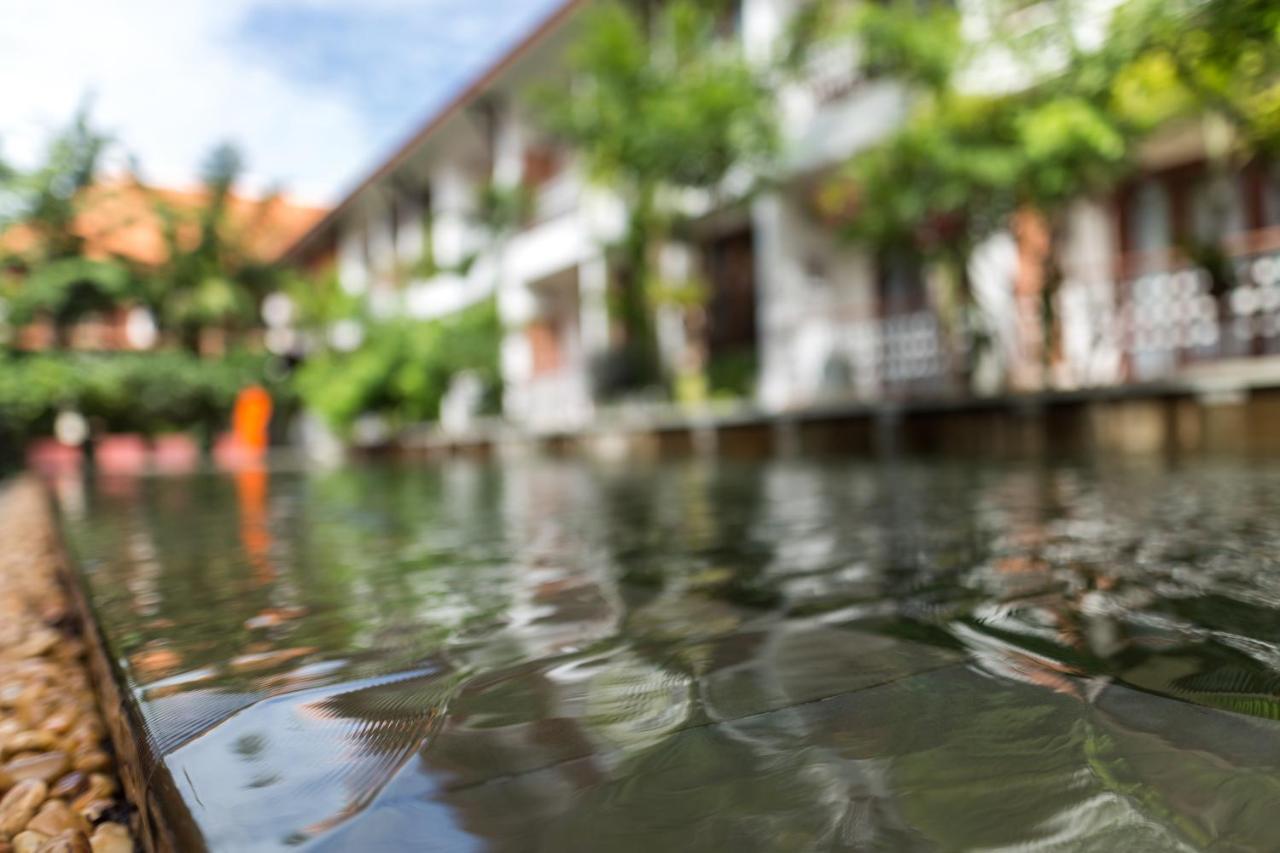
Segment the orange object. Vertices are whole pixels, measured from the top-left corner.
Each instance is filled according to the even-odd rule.
[[[232,425],[236,444],[239,449],[253,456],[261,456],[268,446],[268,430],[272,413],[272,401],[268,392],[260,386],[255,385],[246,388],[239,393],[233,412]]]
[[[270,559],[272,543],[267,499],[269,478],[266,468],[260,465],[248,465],[237,469],[234,475],[239,509],[239,531],[242,548],[254,572],[255,581],[260,584],[269,584],[275,575]]]

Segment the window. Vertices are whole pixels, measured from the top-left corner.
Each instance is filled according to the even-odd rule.
[[[391,252],[393,258],[399,259],[401,212],[400,208],[402,203],[399,194],[393,197],[390,205],[389,214],[390,242]]]
[[[881,255],[879,266],[880,303],[882,316],[902,315],[922,311],[929,306],[923,266],[919,255],[911,251],[898,249],[885,252]]]
[[[1131,197],[1126,214],[1126,221],[1129,238],[1130,250],[1136,252],[1157,252],[1167,249],[1172,243],[1171,209],[1168,192],[1159,180],[1149,179],[1141,183]]]
[[[1262,209],[1263,217],[1263,225],[1267,227],[1280,226],[1280,164],[1269,164],[1264,174],[1262,193],[1263,197]]]
[[[523,163],[523,179],[525,186],[531,189],[537,189],[548,183],[563,170],[563,155],[552,143],[542,143],[528,145],[524,150]]]
[[[1193,190],[1190,201],[1191,223],[1191,234],[1196,241],[1205,244],[1214,244],[1229,236],[1240,234],[1245,231],[1243,195],[1240,175],[1208,176],[1197,182]]]
[[[742,17],[742,0],[722,0],[716,15],[716,24],[717,34],[723,38],[734,38],[741,31]]]

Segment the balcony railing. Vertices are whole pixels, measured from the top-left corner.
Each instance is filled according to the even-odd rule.
[[[963,392],[962,379],[967,369],[968,347],[950,337],[932,311],[923,310],[883,317],[836,316],[823,370],[823,396],[835,399],[850,397],[865,400],[899,400],[909,398],[948,397]]]
[[[1129,379],[1139,381],[1162,378],[1194,364],[1215,360],[1280,354],[1280,241],[1265,232],[1259,232],[1229,248],[1230,285],[1216,287],[1209,272],[1183,261],[1130,277],[1120,288],[1120,326]]]

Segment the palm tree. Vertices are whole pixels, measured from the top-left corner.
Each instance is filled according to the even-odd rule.
[[[194,211],[178,207],[157,194],[152,202],[161,221],[167,259],[151,278],[148,298],[163,329],[177,336],[185,348],[198,353],[205,330],[233,331],[255,325],[262,297],[278,288],[280,271],[273,265],[255,259],[246,244],[245,233],[269,210],[273,196],[258,202],[258,215],[240,227],[233,221],[234,187],[243,170],[243,161],[235,148],[225,143],[211,151],[203,170],[204,200]]]
[[[59,345],[65,347],[71,325],[90,313],[112,309],[133,295],[137,283],[127,263],[113,255],[97,258],[86,257],[81,217],[90,201],[88,192],[96,181],[110,139],[93,127],[87,106],[82,106],[70,124],[52,140],[42,166],[28,173],[0,166],[0,225],[10,237],[9,250],[0,249],[5,265],[17,271],[10,289],[8,307],[9,321],[20,325],[43,315],[51,318]]]

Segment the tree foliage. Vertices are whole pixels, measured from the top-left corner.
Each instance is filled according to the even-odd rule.
[[[258,259],[247,244],[246,233],[254,225],[236,221],[233,215],[234,190],[243,170],[243,160],[235,148],[225,143],[212,149],[202,170],[203,202],[194,208],[171,204],[160,193],[153,193],[153,204],[162,223],[162,232],[166,248],[164,262],[148,276],[148,299],[160,319],[161,328],[176,334],[189,348],[196,349],[200,330],[211,327],[229,329],[243,328],[256,325],[261,299],[284,283],[283,272],[276,264]],[[256,203],[262,217],[274,200],[270,196]]]
[[[904,125],[868,151],[854,157],[825,194],[825,206],[850,235],[882,245],[906,246],[927,255],[954,257],[963,278],[963,260],[980,240],[1008,224],[1010,216],[1020,208],[1032,208],[1052,216],[1067,202],[1112,182],[1127,166],[1135,137],[1129,124],[1110,108],[1110,89],[1089,77],[1097,71],[1075,55],[1036,83],[1012,90],[969,90],[958,83],[966,69],[993,42],[956,47],[958,31],[953,12],[941,9],[924,15],[894,14],[887,8],[855,19],[857,37],[878,55],[881,70],[916,85],[914,107]],[[1005,58],[1017,70],[1018,37],[1007,36]],[[1044,31],[1025,34],[1043,44]],[[1055,42],[1071,45],[1072,39],[1064,35]]]
[[[819,211],[851,238],[941,261],[958,287],[960,304],[969,305],[968,262],[977,244],[1011,225],[1015,213],[1031,211],[1045,224],[1049,245],[1042,273],[1046,334],[1052,334],[1052,294],[1060,279],[1058,244],[1069,202],[1110,188],[1140,166],[1136,154],[1144,140],[1176,121],[1210,122],[1228,127],[1227,143],[1215,147],[1207,133],[1209,167],[1222,174],[1280,140],[1280,8],[1260,0],[1127,0],[1116,9],[1099,40],[1088,28],[1098,22],[1097,4],[1066,0],[1032,6],[1014,0],[990,0],[978,37],[962,37],[954,10],[905,0],[884,4],[854,4],[818,1],[797,19],[793,42],[804,47],[841,20],[847,37],[857,40],[867,73],[887,75],[908,85],[912,104],[906,121],[877,144],[853,157],[818,194]],[[962,316],[982,324],[980,313],[967,309]]]
[[[362,414],[380,414],[405,422],[435,420],[439,415],[440,404],[454,377],[465,370],[477,374],[486,387],[491,408],[497,405],[501,389],[499,346],[502,332],[494,300],[488,300],[456,314],[432,321],[417,321],[401,318],[374,324],[367,332],[363,345],[352,353],[321,351],[307,360],[296,374],[296,385],[303,402],[336,429],[346,432]]]
[[[94,127],[87,106],[82,106],[68,125],[54,136],[39,167],[27,172],[14,169],[0,170],[0,228],[18,236],[18,247],[8,249],[4,264],[19,273],[5,281],[8,321],[24,324],[42,314],[50,316],[61,337],[70,325],[90,312],[105,310],[137,293],[137,280],[126,260],[111,256],[86,257],[84,235],[78,226],[86,210],[87,193],[97,178],[110,139]]]
[[[993,3],[994,38],[955,49],[954,13],[945,9],[914,16],[896,3],[854,18],[853,32],[886,71],[917,86],[916,106],[903,127],[854,160],[826,194],[829,212],[843,216],[849,233],[880,242],[906,243],[927,252],[957,243],[966,249],[1005,224],[1017,208],[1033,208],[1052,218],[1069,201],[1111,184],[1135,166],[1133,151],[1146,136],[1176,119],[1215,114],[1231,122],[1244,152],[1274,145],[1280,123],[1280,13],[1272,3],[1212,0],[1131,0],[1116,11],[1103,41],[1092,50],[1081,47],[1072,3],[1062,0],[1057,19],[1033,28],[1022,22],[1001,31],[1000,24],[1016,19],[1008,4]],[[1017,86],[984,91],[962,86],[963,75],[981,55],[1003,47]],[[1032,57],[1029,65],[1018,65],[1019,57]]]
[[[765,79],[732,44],[717,36],[716,4],[674,0],[648,20],[628,4],[608,1],[592,12],[577,43],[570,50],[568,63],[573,80],[569,98],[561,91],[544,98],[544,116],[551,129],[582,152],[593,175],[629,195],[660,187],[703,188],[715,187],[734,166],[762,165],[776,148],[772,98]]]
[[[287,392],[268,378],[263,357],[244,355],[213,361],[178,352],[144,353],[56,353],[0,356],[0,428],[7,438],[24,438],[49,430],[58,410],[75,409],[107,430],[150,434],[200,425],[210,430],[226,424],[239,389],[253,383],[272,385],[278,396]]]
[[[1280,8],[1265,0],[1130,0],[1118,10],[1098,64],[1111,74],[1116,110],[1146,131],[1174,120],[1212,114],[1227,122],[1237,134],[1237,153],[1265,150],[1274,153],[1280,143]]]
[[[92,185],[98,174],[104,153],[110,142],[109,137],[94,127],[88,105],[82,105],[69,124],[51,139],[41,166],[28,172],[10,169],[5,171],[2,192],[4,200],[1,226],[21,223],[35,235],[34,243],[27,256],[36,260],[72,257],[81,254],[83,239],[74,226],[81,209],[84,191]]]
[[[651,10],[612,0],[592,10],[569,54],[570,91],[544,92],[539,109],[549,130],[581,152],[591,177],[615,191],[628,207],[628,228],[619,252],[625,283],[610,305],[626,332],[636,383],[651,379],[657,370],[651,321],[654,257],[679,211],[670,202],[684,190],[718,190],[732,170],[757,173],[766,167],[777,148],[775,109],[768,73],[749,62],[736,42],[719,36],[719,3],[674,0]]]

